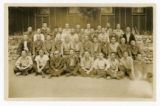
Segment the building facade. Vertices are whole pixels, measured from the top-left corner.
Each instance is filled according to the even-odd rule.
[[[12,35],[17,34],[17,33],[21,34],[26,31],[28,26],[31,26],[34,30],[38,28],[41,28],[43,22],[48,24],[52,31],[55,27],[64,27],[65,23],[69,23],[71,27],[75,27],[76,23],[81,25],[81,27],[85,28],[87,23],[90,23],[93,28],[96,28],[97,25],[102,25],[100,26],[105,27],[106,23],[108,22],[110,23],[112,28],[115,28],[117,23],[121,24],[123,30],[126,26],[135,27],[142,35],[145,31],[149,31],[151,34],[153,30],[153,8],[151,7],[140,8],[118,7],[102,7],[96,8],[74,7],[9,7],[9,34]]]

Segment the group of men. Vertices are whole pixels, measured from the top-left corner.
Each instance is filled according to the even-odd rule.
[[[73,75],[75,76],[80,75],[84,77],[94,77],[110,79],[111,78],[117,79],[121,79],[127,76],[131,79],[133,79],[135,75],[134,70],[134,66],[133,62],[137,60],[141,60],[140,48],[136,45],[136,41],[135,37],[131,32],[130,27],[126,27],[125,33],[121,28],[119,23],[114,30],[110,27],[110,23],[107,23],[105,28],[98,25],[96,29],[92,28],[89,23],[84,30],[79,24],[74,27],[76,28],[71,28],[67,22],[64,27],[66,28],[56,27],[52,33],[46,23],[43,23],[42,28],[38,28],[35,34],[32,30],[32,27],[28,27],[28,31],[24,33],[22,42],[20,43],[18,48],[18,52],[20,56],[16,62],[15,66],[14,71],[16,75],[27,75],[34,72],[36,76],[37,75],[42,75],[43,79],[48,74],[49,78],[64,75],[68,76]]]

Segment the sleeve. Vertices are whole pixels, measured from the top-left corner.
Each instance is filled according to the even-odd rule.
[[[106,69],[107,71],[110,67],[111,66],[109,60],[105,60],[106,65]]]
[[[97,60],[93,61],[93,68],[96,69],[97,69]]]
[[[37,39],[36,33],[33,38],[34,41],[38,40]]]
[[[133,60],[131,57],[130,60],[131,70],[134,71]]]
[[[35,61],[38,62],[39,61],[39,57],[37,56],[36,55]]]
[[[45,60],[46,62],[50,59],[49,58],[46,54],[45,56]]]
[[[44,41],[45,39],[43,34],[41,34],[41,40]]]
[[[18,67],[20,66],[20,62],[21,58],[20,56],[16,62],[15,66]]]
[[[84,62],[83,58],[81,58],[80,65],[83,69],[84,65],[84,63],[83,60]]]
[[[30,67],[33,63],[32,59],[29,55],[28,59],[29,57],[29,65]]]

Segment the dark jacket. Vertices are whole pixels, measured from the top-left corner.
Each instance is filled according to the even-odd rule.
[[[126,33],[122,36],[125,38],[126,42],[126,44],[130,44],[130,43],[132,40],[136,40],[134,35],[131,33],[130,32],[129,42],[127,42],[127,38]]]
[[[21,41],[18,47],[18,53],[21,54],[21,53],[24,49],[24,41],[25,40]],[[29,52],[33,53],[32,52],[32,50],[33,46],[31,41],[29,40],[27,41],[27,45]]]

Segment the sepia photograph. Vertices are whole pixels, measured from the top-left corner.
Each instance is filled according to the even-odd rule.
[[[36,99],[45,100],[51,100],[155,100],[155,38],[155,5],[135,4],[112,4],[114,5],[108,4],[76,4],[78,5],[71,4],[67,5],[59,4],[23,4],[6,4],[4,9],[5,9],[5,68],[5,98],[8,100],[32,100]]]

